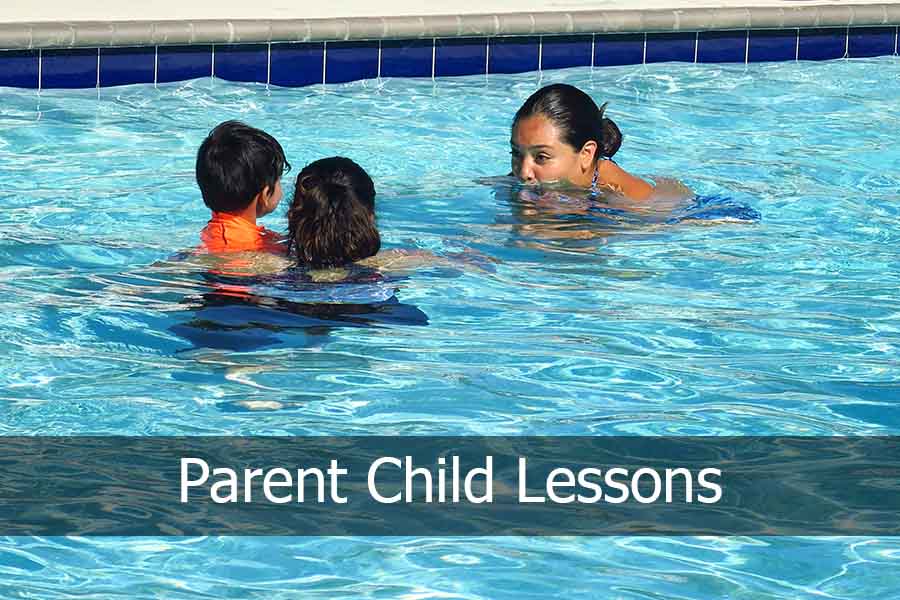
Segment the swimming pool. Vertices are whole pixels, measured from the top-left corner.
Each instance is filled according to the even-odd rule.
[[[900,121],[900,60],[890,57],[852,61],[721,66],[665,64],[438,80],[373,80],[323,88],[282,89],[201,79],[184,84],[58,92],[3,89],[0,107],[0,185],[4,195],[0,223],[4,435],[477,435],[861,435],[898,433],[898,219],[899,157],[893,133]],[[7,597],[297,597],[509,598],[554,596],[644,598],[894,598],[900,588],[895,572],[900,551],[897,539],[820,538],[192,539],[5,538],[0,544],[0,588]],[[377,183],[380,226],[387,246],[425,248],[441,254],[473,250],[499,261],[491,268],[427,268],[399,282],[398,300],[427,314],[428,325],[391,324],[312,331],[295,315],[255,315],[278,323],[264,343],[241,352],[195,345],[172,329],[192,318],[204,281],[188,273],[158,273],[148,266],[194,244],[207,217],[191,172],[196,147],[213,124],[237,116],[279,138],[296,170],[320,155],[347,154],[369,170]],[[704,196],[723,195],[761,212],[759,223],[615,226],[568,214],[523,215],[507,198],[475,180],[507,172],[509,121],[519,104],[540,85],[554,81],[576,84],[604,101],[626,135],[619,161],[632,172],[678,176]],[[264,222],[280,228],[284,214],[278,210]]]

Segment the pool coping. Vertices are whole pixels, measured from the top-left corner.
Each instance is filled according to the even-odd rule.
[[[577,34],[690,32],[771,29],[889,26],[900,25],[900,3],[771,7],[741,7],[628,10],[605,10],[464,15],[264,20],[112,21],[0,23],[0,50],[14,50],[215,44],[241,44],[283,42],[355,41]]]

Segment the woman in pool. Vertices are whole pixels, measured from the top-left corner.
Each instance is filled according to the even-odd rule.
[[[604,190],[616,192],[633,200],[645,200],[653,194],[655,186],[626,172],[611,160],[621,145],[622,135],[615,123],[603,115],[605,106],[599,108],[589,95],[575,87],[564,84],[553,84],[539,90],[529,97],[515,115],[511,133],[512,174],[526,184],[557,183],[588,189],[594,195]]]

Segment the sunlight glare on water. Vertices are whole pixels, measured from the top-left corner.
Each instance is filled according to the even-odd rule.
[[[76,91],[0,90],[0,349],[0,431],[5,435],[898,435],[900,320],[900,150],[900,62],[896,57],[848,61],[725,66],[672,64],[439,80],[391,80],[289,90],[214,81]],[[265,539],[229,538],[140,540],[7,538],[0,543],[0,595],[66,599],[73,585],[93,597],[292,597],[491,598],[597,597],[634,598],[896,598],[899,549],[895,539],[598,538],[594,539]],[[182,335],[183,325],[204,316],[196,301],[209,287],[199,273],[157,270],[150,266],[194,245],[208,217],[192,175],[196,148],[213,125],[234,117],[266,130],[280,140],[294,169],[285,179],[285,203],[263,223],[281,231],[296,172],[315,158],[340,154],[354,159],[374,176],[383,246],[474,256],[474,265],[436,265],[396,279],[398,311],[362,326],[309,327],[309,316],[268,306],[228,314],[235,326],[263,323],[241,348],[210,347]],[[759,212],[759,222],[617,224],[581,214],[529,212],[478,179],[507,174],[509,125],[516,108],[540,85],[560,81],[577,85],[604,102],[626,137],[616,161],[631,172],[680,178],[703,197],[720,197]]]

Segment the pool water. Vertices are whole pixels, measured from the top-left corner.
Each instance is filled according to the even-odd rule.
[[[720,66],[670,64],[437,80],[393,80],[291,90],[213,81],[81,91],[0,90],[0,431],[4,435],[849,435],[900,434],[900,148],[900,59]],[[547,598],[896,598],[900,593],[900,539],[707,538],[295,539],[250,538],[154,539],[6,538],[0,541],[0,596],[14,598]],[[195,244],[208,216],[192,177],[196,148],[214,124],[235,117],[278,137],[295,169],[323,155],[349,155],[374,176],[383,245],[468,258],[426,267],[393,280],[401,311],[387,319],[330,319],[326,326],[283,306],[227,307],[224,317],[201,300],[211,287],[201,274],[152,266]],[[634,173],[678,177],[706,198],[721,198],[760,213],[759,221],[613,223],[566,210],[527,210],[481,179],[508,173],[509,123],[520,103],[540,85],[559,81],[576,84],[604,102],[626,136],[617,162]],[[217,335],[193,340],[183,329],[212,310],[236,330],[252,325],[247,344]],[[283,230],[281,208],[262,222]]]

